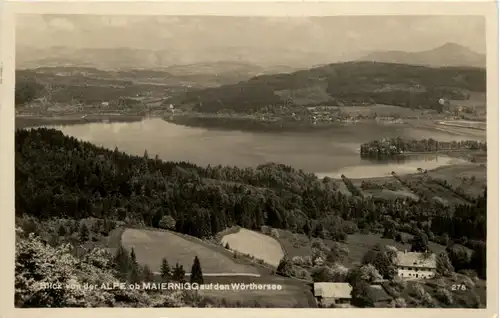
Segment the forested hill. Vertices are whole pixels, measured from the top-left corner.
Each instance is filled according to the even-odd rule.
[[[41,128],[34,130],[17,130],[16,135],[16,216],[29,215],[43,219],[55,217],[85,218],[90,216],[105,219],[121,220],[130,223],[156,227],[164,215],[171,215],[176,221],[176,231],[200,237],[211,236],[228,227],[236,225],[251,229],[257,229],[264,225],[340,240],[345,239],[345,235],[359,231],[385,230],[415,233],[426,232],[431,239],[438,240],[444,236],[459,240],[464,237],[471,241],[486,239],[486,192],[471,205],[445,207],[434,201],[404,199],[388,200],[347,196],[336,190],[336,183],[328,179],[319,179],[313,175],[280,164],[266,164],[255,169],[219,166],[202,168],[188,163],[165,162],[155,158],[131,156],[117,151],[107,150],[62,134],[57,130]]]
[[[328,65],[287,74],[265,75],[254,77],[247,81],[220,87],[188,92],[171,100],[175,104],[194,107],[198,111],[211,112],[230,109],[239,112],[251,112],[270,105],[293,105],[297,106],[332,105],[353,105],[388,104],[414,108],[436,108],[440,98],[459,99],[467,99],[470,91],[486,92],[486,70],[479,68],[455,67],[436,68],[411,65],[373,62],[348,62]]]

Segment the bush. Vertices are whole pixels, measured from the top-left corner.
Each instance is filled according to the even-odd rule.
[[[165,215],[167,216],[163,216],[159,223],[159,227],[163,229],[171,230],[175,230],[176,223],[175,219],[171,216],[169,215]]]
[[[299,266],[303,266],[305,263],[305,262],[304,258],[303,258],[299,256],[296,256],[292,258],[292,261],[293,265]]]
[[[85,290],[81,289],[64,289],[44,288],[43,284],[82,285],[86,284],[99,286],[103,284],[112,285],[119,281],[113,274],[111,257],[107,252],[101,249],[95,249],[88,252],[80,259],[71,255],[71,251],[68,245],[59,246],[55,248],[43,243],[39,238],[32,234],[28,238],[16,240],[15,287],[16,285],[15,302],[16,307],[104,307],[116,306],[121,307],[152,307],[163,298],[175,299],[179,306],[187,305],[168,292],[157,296],[161,299],[153,299],[144,292],[139,290],[121,289],[108,290],[99,288]]]
[[[439,288],[436,292],[436,298],[440,301],[448,305],[454,304],[453,303],[453,297],[451,293],[448,289],[443,288]]]
[[[296,275],[298,278],[306,280],[311,280],[311,276],[307,270],[303,269],[299,269],[298,271],[297,269]]]
[[[338,280],[338,278],[335,273],[333,269],[325,265],[323,266],[316,266],[311,269],[311,276],[314,282],[341,282],[345,280]]]
[[[277,268],[277,273],[281,275],[286,277],[290,277],[294,274],[293,267],[292,263],[289,258],[285,256],[281,259],[279,264]]]
[[[330,250],[330,248],[326,245],[322,239],[316,238],[312,240],[311,247],[321,251],[325,253],[328,253]]]
[[[323,263],[326,258],[326,254],[321,250],[316,248],[312,248],[312,253],[311,258],[313,266],[314,265],[318,262],[318,258],[319,260],[320,258]]]
[[[399,298],[401,297],[397,298],[391,302],[391,307],[396,308],[405,308],[407,307],[406,300],[403,298]]]
[[[454,271],[453,265],[452,265],[447,253],[446,252],[442,252],[437,256],[436,261],[436,269],[437,273],[443,276],[447,277],[451,276],[451,275]]]
[[[369,264],[367,265],[363,265],[360,269],[360,278],[365,281],[369,283],[380,280],[383,278],[382,276],[373,265]]]
[[[304,266],[308,266],[309,267],[313,265],[312,258],[311,256],[305,256],[304,258],[303,256],[304,262]]]
[[[390,286],[394,288],[395,290],[399,292],[403,292],[407,287],[407,282],[399,277],[397,276],[396,275],[395,279],[390,282]]]
[[[343,230],[346,234],[351,235],[357,233],[359,230],[357,224],[351,221],[344,221],[342,225],[343,226]]]
[[[422,300],[426,292],[425,291],[423,287],[420,283],[414,283],[411,287],[410,291],[410,295],[411,295],[420,300]]]
[[[464,284],[467,288],[468,289],[473,289],[475,286],[475,284],[473,280],[469,277],[465,276],[466,277],[462,277],[461,281],[463,285]]]

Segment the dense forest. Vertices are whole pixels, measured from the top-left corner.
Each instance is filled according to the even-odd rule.
[[[446,151],[453,150],[476,150],[487,151],[487,143],[474,140],[452,141],[449,142],[439,141],[432,139],[412,140],[400,138],[385,138],[365,143],[360,146],[360,155],[363,157],[374,157],[374,158],[386,156],[391,156],[405,153]]]
[[[323,104],[335,106],[386,104],[412,108],[434,109],[442,112],[443,106],[438,102],[440,98],[455,99],[468,99],[470,91],[484,92],[486,88],[486,74],[484,69],[451,67],[437,68],[388,63],[362,62],[348,62],[328,65],[286,74],[264,75],[254,77],[247,81],[219,87],[187,92],[182,96],[173,98],[172,103],[192,106],[199,111],[214,112],[229,109],[239,112],[254,111],[266,106],[297,105],[298,101],[288,94],[281,95],[280,92],[287,92],[299,98],[301,106],[315,105],[319,100]],[[303,100],[310,100],[309,104]]]
[[[116,149],[112,151],[66,136],[54,129],[39,128],[30,130],[17,130],[16,135],[15,171],[16,175],[16,217],[31,216],[39,219],[62,218],[80,219],[90,217],[155,227],[159,227],[164,216],[171,216],[175,221],[175,231],[199,237],[209,237],[235,224],[250,229],[259,229],[264,225],[336,240],[344,240],[346,235],[361,231],[378,231],[395,237],[398,231],[416,234],[425,233],[431,240],[445,244],[451,241],[458,241],[475,249],[485,250],[486,237],[486,192],[468,205],[444,206],[432,200],[395,199],[389,200],[348,196],[337,191],[336,184],[327,178],[319,179],[314,175],[279,164],[265,164],[254,169],[216,166],[201,167],[185,162],[166,162],[148,156],[147,152],[141,157],[128,155]],[[479,271],[486,265],[485,258],[474,265]]]

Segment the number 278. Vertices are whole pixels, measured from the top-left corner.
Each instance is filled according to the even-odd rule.
[[[451,286],[451,290],[454,291],[464,291],[466,290],[466,286],[462,284],[454,284]]]

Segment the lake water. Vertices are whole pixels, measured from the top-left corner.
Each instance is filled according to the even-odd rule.
[[[149,119],[139,122],[117,123],[96,123],[62,126],[49,126],[60,130],[69,135],[111,149],[116,148],[130,154],[143,156],[145,149],[151,158],[157,154],[161,159],[169,161],[186,161],[201,165],[226,165],[242,167],[251,167],[270,162],[283,163],[304,171],[316,173],[320,176],[338,177],[342,174],[352,178],[387,176],[393,171],[400,173],[416,172],[417,168],[430,169],[445,165],[464,161],[443,157],[429,156],[388,163],[373,162],[361,159],[359,153],[359,144],[383,137],[397,137],[422,139],[431,138],[442,141],[461,140],[466,138],[439,131],[411,128],[407,126],[394,126],[371,124],[340,126],[326,133],[257,133],[186,127],[166,122],[161,119]]]

